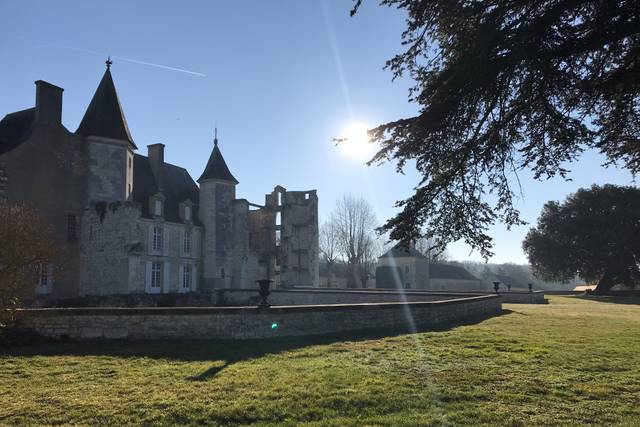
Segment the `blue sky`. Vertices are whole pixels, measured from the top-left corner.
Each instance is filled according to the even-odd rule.
[[[365,167],[362,159],[348,155],[330,141],[355,121],[373,125],[414,114],[417,108],[407,102],[408,81],[392,82],[390,73],[381,69],[385,61],[399,51],[404,19],[401,12],[377,6],[375,1],[366,1],[359,14],[349,18],[350,1],[329,0],[160,2],[156,1],[0,1],[0,115],[34,106],[35,80],[42,79],[64,88],[63,123],[74,132],[104,71],[104,52],[115,56],[112,72],[129,126],[141,154],[146,154],[146,145],[159,142],[166,144],[166,161],[186,167],[195,179],[201,174],[211,150],[214,124],[218,126],[220,147],[231,170],[239,181],[237,196],[260,204],[277,183],[291,190],[318,189],[321,219],[327,216],[343,193],[362,195],[374,206],[380,222],[394,214],[393,201],[409,196],[419,179],[414,170],[407,170],[405,175],[396,174],[393,165]],[[526,172],[521,175],[524,197],[517,201],[525,220],[534,223],[545,201],[561,200],[576,189],[596,183],[631,184],[632,178],[628,171],[601,167],[604,158],[590,151],[572,168],[571,183],[559,179],[535,183]],[[496,243],[494,262],[527,262],[520,245],[529,226],[519,227],[508,232],[500,223],[491,230]],[[460,242],[448,248],[453,259],[481,259]],[[120,57],[199,72],[202,76],[124,61]]]

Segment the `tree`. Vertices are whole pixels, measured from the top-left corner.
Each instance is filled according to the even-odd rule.
[[[445,262],[449,259],[449,255],[446,249],[446,247],[439,243],[438,243],[437,239],[431,238],[422,237],[415,241],[415,249],[428,258],[430,262]]]
[[[529,231],[523,243],[523,248],[528,257],[535,275],[546,280],[570,280],[577,275],[590,282],[597,282],[596,292],[605,293],[617,284],[632,287],[640,281],[640,189],[632,187],[621,187],[612,185],[594,186],[589,189],[581,189],[569,196],[563,204],[552,201],[545,204],[537,225]]]
[[[402,35],[404,50],[386,63],[394,78],[408,76],[416,82],[409,92],[409,101],[416,103],[419,111],[416,116],[385,123],[369,131],[372,140],[382,147],[368,164],[395,161],[400,172],[412,159],[422,177],[413,196],[396,203],[402,210],[382,226],[381,232],[390,231],[391,239],[411,242],[420,238],[423,227],[446,242],[463,240],[487,258],[492,255],[492,240],[486,231],[499,219],[509,226],[524,224],[514,204],[519,171],[530,170],[536,179],[567,176],[566,163],[577,159],[584,148],[593,148],[604,154],[609,162],[623,165],[634,173],[640,171],[640,11],[637,0],[556,0],[524,1],[502,0],[475,1],[455,0],[382,0],[380,4],[407,11],[407,26]],[[363,1],[355,0],[354,15]]]
[[[36,277],[40,269],[49,265],[58,257],[59,252],[55,245],[51,226],[31,208],[25,205],[0,203],[0,327],[10,318],[11,311],[19,305],[22,296],[32,291],[29,287],[36,283]]]
[[[375,228],[377,224],[373,208],[362,198],[357,198],[346,194],[338,201],[330,221],[336,229],[340,253],[347,265],[347,287],[357,287],[358,281],[362,285],[366,285],[368,272],[371,268],[371,258],[377,258]]]
[[[321,255],[327,266],[327,271],[328,287],[332,286],[331,282],[336,263],[339,259],[340,253],[338,229],[335,222],[331,219],[324,222],[320,228],[319,241]]]

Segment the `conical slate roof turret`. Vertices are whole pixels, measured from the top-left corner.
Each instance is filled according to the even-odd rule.
[[[133,142],[129,129],[120,104],[110,70],[111,60],[107,59],[107,68],[76,132],[78,134],[86,136],[98,136],[128,141],[135,150],[137,148]]]
[[[211,179],[215,179],[229,181],[235,184],[239,183],[231,173],[218,147],[217,130],[214,140],[214,147],[204,171],[198,180],[199,183],[205,180]]]

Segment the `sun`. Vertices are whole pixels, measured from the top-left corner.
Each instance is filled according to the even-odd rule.
[[[340,136],[341,141],[338,143],[338,147],[348,156],[359,160],[369,160],[372,156],[374,152],[374,144],[371,143],[367,132],[368,128],[367,125],[361,122],[356,122],[351,124],[344,130]]]

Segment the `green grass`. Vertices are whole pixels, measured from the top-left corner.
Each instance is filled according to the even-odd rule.
[[[393,336],[279,340],[268,342],[104,342],[43,344],[0,353],[0,424],[188,424],[205,423],[227,425],[258,423],[294,425],[513,425],[640,425],[640,308],[639,301],[551,297],[549,305],[505,305],[505,314],[479,323],[445,330]]]

